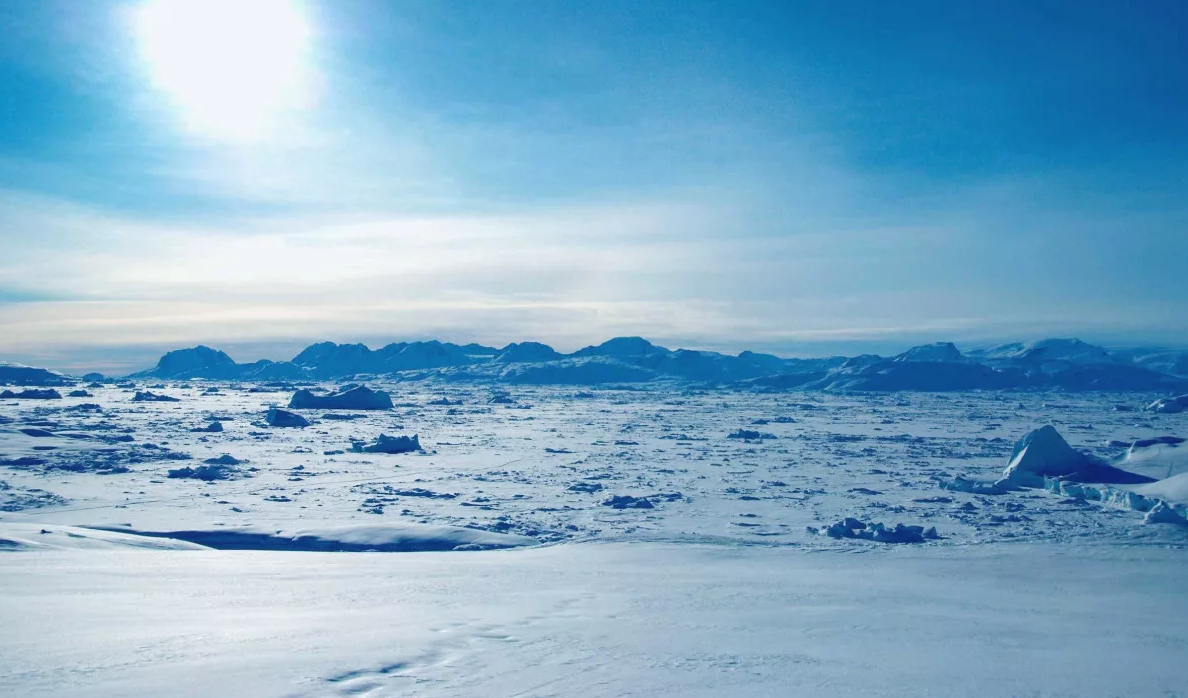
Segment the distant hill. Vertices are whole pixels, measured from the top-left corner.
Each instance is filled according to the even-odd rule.
[[[58,372],[42,368],[35,368],[19,364],[0,362],[0,385],[39,386],[61,386],[74,384],[75,380]]]
[[[226,380],[287,380],[302,377],[300,368],[289,362],[276,362],[264,360],[248,364],[238,364],[224,352],[200,345],[192,348],[171,351],[162,356],[155,368],[133,374],[129,377],[180,379],[202,378]]]

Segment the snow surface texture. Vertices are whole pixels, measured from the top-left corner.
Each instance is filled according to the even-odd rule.
[[[1188,648],[1188,595],[1182,594],[1183,551],[1157,548],[1005,546],[876,549],[865,555],[815,554],[774,548],[620,543],[492,552],[391,555],[196,551],[56,551],[0,555],[5,594],[0,595],[0,695],[114,698],[127,696],[382,697],[493,696],[712,698],[723,696],[915,696],[1164,698],[1185,696],[1183,658]]]
[[[1183,508],[1188,501],[1187,414],[1142,411],[1157,394],[1075,392],[831,393],[704,390],[669,382],[589,388],[368,380],[393,401],[391,410],[285,411],[298,386],[316,395],[341,394],[349,385],[139,379],[89,388],[89,397],[0,401],[0,551],[0,658],[0,695],[509,696],[716,695],[1185,696],[1181,657],[1188,647],[1182,579],[1188,540]],[[613,356],[567,357],[572,362],[635,360],[659,355],[643,344],[615,344]],[[990,491],[945,490],[959,476]],[[299,417],[305,428],[277,428],[279,413]],[[131,401],[148,390],[174,401]]]

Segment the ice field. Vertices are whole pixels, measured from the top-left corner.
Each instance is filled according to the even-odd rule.
[[[1188,598],[1182,594],[1188,525],[1144,522],[1150,500],[1027,486],[984,495],[952,485],[1001,478],[1021,435],[1048,424],[1084,455],[1156,475],[1154,483],[1112,485],[1111,493],[1174,483],[1186,464],[1174,435],[1186,432],[1188,413],[1145,411],[1154,397],[1141,393],[984,392],[848,394],[706,390],[670,385],[567,387],[368,382],[391,395],[390,410],[294,409],[308,427],[270,425],[269,408],[289,405],[294,386],[206,381],[95,383],[80,397],[0,400],[0,541],[3,575],[0,694],[110,696],[167,691],[176,695],[777,695],[1188,696],[1182,658],[1188,647]],[[930,532],[914,545],[863,538],[876,524]],[[416,436],[422,451],[368,452],[381,436]],[[856,528],[845,537],[821,535],[847,518]],[[313,394],[327,395],[342,386],[322,382]]]

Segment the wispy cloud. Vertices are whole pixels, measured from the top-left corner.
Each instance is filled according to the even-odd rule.
[[[674,5],[684,23],[656,21],[665,14],[628,3],[610,12],[565,4],[548,13],[515,6],[493,27],[486,6],[308,2],[315,37],[308,55],[318,97],[253,131],[252,139],[228,141],[193,133],[134,48],[130,4],[91,3],[75,23],[56,21],[66,3],[29,3],[0,10],[29,20],[0,50],[0,76],[28,89],[16,119],[0,126],[0,354],[70,346],[142,346],[307,339],[387,339],[432,335],[493,343],[536,337],[568,349],[621,333],[716,349],[826,350],[917,341],[1127,329],[1137,336],[1188,339],[1184,169],[1175,156],[1096,155],[1115,141],[1113,124],[1085,142],[1092,157],[1062,157],[1072,145],[1037,127],[1064,128],[1067,108],[1054,115],[1029,102],[1054,76],[1020,78],[1017,63],[1000,73],[989,45],[964,54],[956,44],[985,37],[933,30],[890,12],[876,20],[776,7],[717,12]],[[1113,96],[1087,88],[1120,54],[1098,57],[1081,71],[1074,97],[1125,104],[1132,80],[1122,80]],[[869,21],[867,41],[853,43],[850,23]],[[1151,65],[1133,63],[1120,75],[1151,75]],[[954,66],[935,66],[937,54],[966,59]],[[1163,125],[1171,144],[1181,121]]]
[[[747,348],[816,353],[845,346],[884,346],[936,339],[990,340],[1057,332],[1131,331],[1142,337],[1170,337],[1185,330],[1172,298],[1135,305],[1124,296],[1104,298],[1092,289],[1109,270],[1107,259],[1081,257],[1083,274],[1064,272],[1053,260],[1079,259],[1076,250],[1055,257],[1042,230],[1058,224],[1094,233],[1093,220],[1037,209],[1031,222],[1016,209],[996,214],[999,193],[971,192],[914,216],[890,209],[883,224],[833,213],[836,202],[804,211],[813,226],[794,234],[773,235],[770,209],[752,210],[748,196],[731,197],[725,188],[717,199],[632,200],[532,208],[517,213],[373,214],[231,218],[222,225],[179,225],[125,217],[40,197],[0,194],[0,225],[23,232],[5,240],[10,254],[0,261],[0,285],[10,296],[0,307],[0,352],[25,355],[55,346],[105,346],[280,342],[294,338],[385,341],[419,335],[498,344],[535,337],[569,349],[626,333],[692,346],[736,351]],[[1130,218],[1138,225],[1166,224],[1145,214]]]

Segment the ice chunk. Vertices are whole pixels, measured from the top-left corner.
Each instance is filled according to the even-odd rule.
[[[179,469],[170,469],[166,475],[171,479],[196,479],[206,481],[210,481],[230,479],[241,473],[234,465],[216,463],[194,467],[187,466]]]
[[[768,433],[751,430],[746,430],[741,428],[727,435],[727,438],[733,439],[750,440],[759,440],[774,439],[778,438],[776,435]]]
[[[1024,435],[1016,444],[1004,476],[1008,481],[1020,485],[1034,487],[1043,487],[1042,476],[1062,476],[1071,474],[1085,467],[1088,457],[1071,447],[1053,426],[1047,425]]]
[[[568,491],[587,493],[593,493],[601,491],[604,488],[602,484],[594,482],[579,482],[573,484],[568,487]]]
[[[293,395],[288,406],[291,409],[337,409],[360,410],[382,410],[392,408],[393,404],[388,392],[371,390],[365,386],[357,386],[347,390],[323,396],[316,395],[308,390],[299,390]]]
[[[181,402],[178,398],[162,394],[157,394],[150,391],[137,391],[132,399],[132,402]]]
[[[1179,413],[1188,409],[1188,394],[1183,394],[1176,397],[1158,399],[1148,405],[1145,409],[1148,411],[1158,413]]]
[[[646,497],[636,497],[628,495],[616,495],[602,502],[602,506],[606,506],[616,509],[654,509],[653,503]]]
[[[1046,425],[1023,436],[1016,444],[1009,464],[1000,483],[1004,485],[1040,488],[1045,486],[1044,477],[1065,478],[1076,482],[1095,483],[1133,484],[1152,482],[1153,478],[1119,469],[1073,449],[1052,425]]]
[[[818,528],[809,527],[809,532],[834,538],[852,538],[884,543],[921,543],[925,541],[940,538],[934,526],[926,529],[924,526],[897,524],[891,528],[881,523],[873,522],[867,523],[848,516],[842,521]]]
[[[418,435],[390,437],[381,433],[373,443],[369,444],[358,443],[352,444],[352,451],[368,453],[384,453],[395,454],[413,452],[422,450]]]
[[[943,489],[959,492],[963,492],[982,495],[993,495],[1004,494],[1016,488],[1005,478],[994,481],[981,480],[959,475],[947,480],[940,481],[939,486]]]
[[[1162,523],[1188,526],[1188,519],[1177,512],[1169,505],[1160,499],[1148,512],[1143,520],[1143,524],[1157,524]]]
[[[270,425],[276,427],[305,427],[310,425],[309,421],[300,415],[277,407],[273,407],[269,409],[266,418],[266,422]]]

